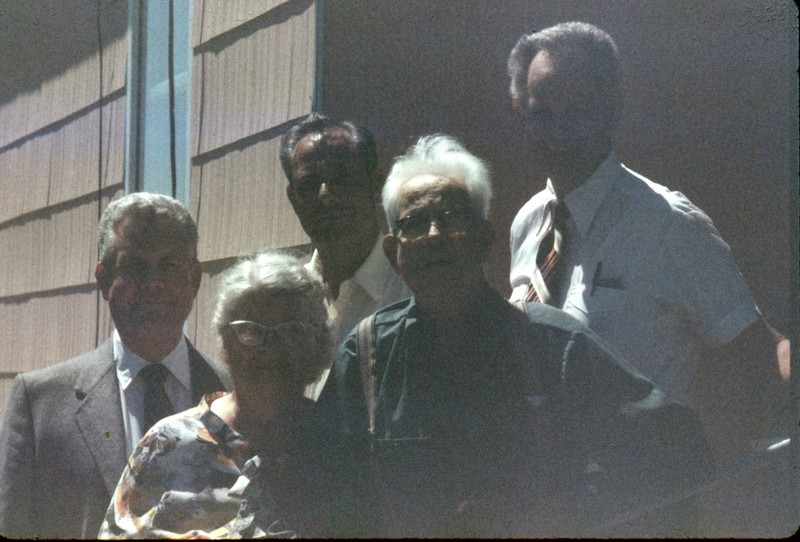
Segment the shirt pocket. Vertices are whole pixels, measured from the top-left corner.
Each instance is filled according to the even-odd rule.
[[[595,286],[590,294],[584,290],[584,295],[568,297],[565,306],[566,311],[572,313],[584,322],[590,321],[602,313],[613,313],[625,311],[629,307],[632,300],[631,294],[624,290],[614,288]]]
[[[670,309],[669,304],[636,292],[605,287],[596,286],[594,294],[577,297],[567,301],[564,310],[582,322],[648,377],[653,378],[662,371],[660,360],[673,358],[681,351],[687,348],[687,342],[692,338],[683,331],[687,324],[680,322],[680,315]]]

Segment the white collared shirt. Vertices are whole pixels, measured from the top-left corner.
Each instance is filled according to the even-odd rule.
[[[381,235],[379,236],[369,254],[355,274],[340,285],[338,298],[332,303],[326,303],[334,344],[337,348],[363,318],[392,303],[411,297],[412,293],[404,281],[394,270],[383,252]],[[326,369],[321,378],[306,389],[306,397],[317,400],[330,370]],[[307,266],[321,273],[322,264],[316,250]]]
[[[142,379],[136,376],[149,363],[126,347],[115,328],[113,335],[113,351],[120,391],[121,403],[126,439],[126,454],[129,456],[143,435],[142,429],[144,422],[144,397],[145,385]],[[182,337],[173,351],[159,362],[170,371],[165,383],[166,392],[174,408],[176,413],[192,407],[191,386],[191,374],[186,340]]]
[[[568,238],[563,256],[566,266],[558,306],[587,325],[674,399],[690,404],[696,364],[701,361],[703,347],[719,347],[731,341],[745,328],[757,320],[760,315],[728,247],[708,216],[681,194],[649,180],[624,167],[612,152],[587,181],[566,196],[564,202],[570,212]],[[545,204],[556,196],[549,181],[547,188],[533,197],[519,212],[511,227],[511,300],[522,299],[526,290],[538,243],[530,242],[542,225]]]

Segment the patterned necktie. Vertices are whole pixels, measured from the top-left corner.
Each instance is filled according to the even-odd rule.
[[[537,253],[536,264],[540,276],[535,277],[530,284],[526,297],[526,301],[536,301],[553,304],[555,295],[559,292],[560,280],[563,275],[564,262],[561,256],[563,252],[567,221],[569,217],[569,212],[565,203],[561,202],[551,207],[550,220],[547,232],[540,245]]]
[[[174,409],[166,393],[164,385],[169,372],[167,368],[160,363],[149,363],[146,367],[141,370],[140,374],[146,385],[144,396],[144,426],[141,434],[146,433],[156,422],[165,417],[174,414]]]

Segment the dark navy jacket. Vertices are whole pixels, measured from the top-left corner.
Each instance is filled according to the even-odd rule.
[[[671,401],[583,325],[562,311],[537,303],[527,304],[527,316],[487,286],[477,297],[468,318],[464,342],[444,352],[438,345],[442,331],[431,330],[412,297],[377,312],[374,329],[376,390],[375,433],[370,434],[355,330],[338,350],[332,374],[317,404],[317,443],[329,483],[318,509],[324,525],[320,535],[433,537],[508,536],[571,536],[610,531],[596,530],[624,515],[685,491],[708,475],[708,452],[696,416],[686,407]]]

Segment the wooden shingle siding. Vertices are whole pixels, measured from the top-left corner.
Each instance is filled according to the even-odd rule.
[[[34,0],[26,4],[27,15],[18,23],[29,27],[14,44],[20,51],[17,64],[0,66],[9,82],[0,93],[0,231],[0,407],[4,410],[11,381],[17,373],[49,365],[88,351],[107,338],[112,328],[106,304],[101,302],[93,274],[97,256],[97,218],[109,201],[123,192],[125,124],[125,80],[127,57],[127,0],[69,2],[64,4]]]
[[[291,123],[312,111],[316,80],[316,4],[310,0],[270,1],[234,1],[204,0],[195,2],[193,41],[193,60],[190,207],[197,220],[200,236],[199,257],[205,269],[200,291],[188,324],[189,336],[201,350],[213,356],[218,354],[218,342],[211,321],[220,273],[232,264],[238,256],[267,248],[303,247],[308,252],[308,241],[285,195],[286,179],[279,161],[279,139]]]

